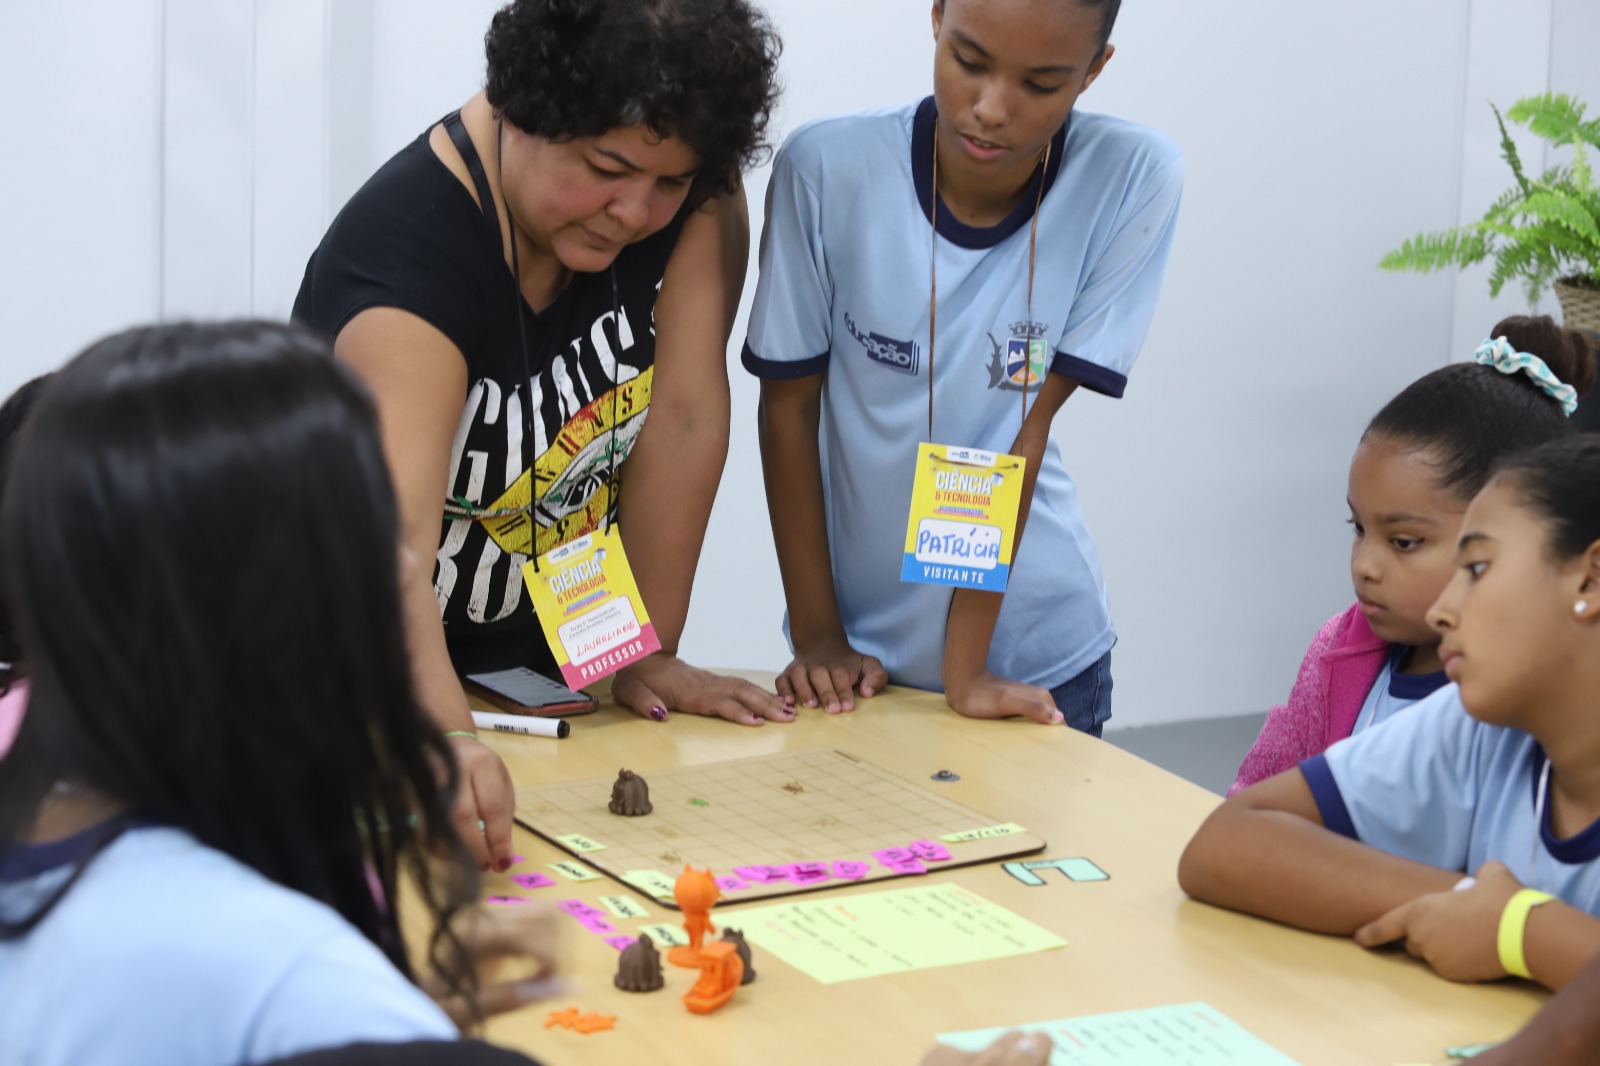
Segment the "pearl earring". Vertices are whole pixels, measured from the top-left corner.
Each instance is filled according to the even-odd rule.
[[[1584,614],[1587,610],[1589,605],[1587,600],[1580,600],[1575,603],[1574,608],[1574,613],[1578,615]]]

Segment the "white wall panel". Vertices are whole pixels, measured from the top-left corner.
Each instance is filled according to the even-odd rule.
[[[1315,625],[1349,601],[1343,498],[1347,460],[1363,425],[1384,399],[1422,372],[1460,354],[1518,294],[1491,305],[1481,277],[1381,275],[1376,259],[1410,233],[1474,218],[1505,183],[1485,99],[1503,103],[1550,86],[1600,102],[1600,5],[1588,0],[1377,0],[1285,4],[1258,0],[1142,0],[1124,6],[1113,64],[1082,104],[1162,127],[1186,149],[1186,203],[1162,306],[1125,401],[1082,395],[1070,401],[1057,429],[1104,556],[1122,642],[1116,651],[1117,725],[1259,710],[1284,696]],[[342,202],[393,152],[483,84],[482,36],[498,0],[0,0],[0,83],[21,151],[0,173],[0,314],[9,340],[0,350],[0,390],[7,390],[104,332],[161,315],[285,314],[311,249]],[[737,364],[743,314],[730,349],[734,441],[700,571],[683,651],[699,663],[778,668],[787,657],[777,626],[782,604],[754,435],[755,384]],[[928,92],[932,52],[926,5],[894,0],[767,0],[785,40],[783,101],[773,134],[827,113],[910,100]],[[757,236],[767,174],[762,167],[747,182]]]
[[[52,369],[90,341],[134,322],[152,319],[159,311],[160,250],[159,197],[161,142],[161,6],[159,0],[0,0],[0,99],[7,101],[7,151],[0,179],[0,397],[36,374]]]

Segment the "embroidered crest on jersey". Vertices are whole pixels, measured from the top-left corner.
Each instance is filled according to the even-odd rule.
[[[993,351],[987,370],[990,376],[989,387],[1009,391],[1038,388],[1047,372],[1049,360],[1048,324],[1029,321],[1011,323],[1010,332],[1003,347],[993,334],[987,334]]]
[[[897,340],[874,332],[862,333],[847,312],[844,319],[846,327],[852,337],[862,345],[868,358],[889,368],[913,375],[917,374],[920,363],[920,347],[914,342]]]

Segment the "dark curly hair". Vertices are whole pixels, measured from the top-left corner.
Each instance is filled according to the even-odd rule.
[[[700,155],[701,166],[688,198],[691,206],[736,189],[741,171],[763,158],[769,148],[764,136],[778,92],[776,73],[781,44],[768,19],[746,0],[514,0],[495,14],[485,38],[487,61],[486,98],[499,116],[525,132],[555,140],[598,135],[616,127],[642,123],[659,136],[678,138]]]

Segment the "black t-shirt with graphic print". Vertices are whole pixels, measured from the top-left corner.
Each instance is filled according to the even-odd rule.
[[[643,425],[651,394],[655,353],[654,306],[665,269],[686,217],[685,210],[661,231],[623,249],[615,261],[617,315],[613,315],[612,273],[578,274],[550,307],[536,315],[520,296],[505,260],[497,224],[493,230],[468,190],[431,150],[426,132],[386,163],[343,207],[309,261],[292,316],[332,339],[361,310],[382,306],[403,309],[430,323],[454,343],[466,361],[469,389],[450,455],[448,495],[479,510],[517,513],[479,519],[448,516],[441,493],[441,531],[434,575],[448,642],[459,670],[481,670],[523,664],[550,670],[554,662],[532,613],[520,571],[529,558],[598,528],[614,514],[621,467]],[[525,357],[517,314],[521,312],[531,381],[523,388]],[[618,476],[608,483],[614,453]]]

